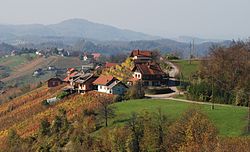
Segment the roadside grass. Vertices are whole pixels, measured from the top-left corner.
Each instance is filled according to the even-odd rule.
[[[175,121],[189,108],[195,107],[200,109],[203,113],[207,115],[208,117],[214,124],[217,128],[220,136],[240,136],[244,133],[244,129],[247,124],[247,108],[242,107],[226,106],[220,105],[222,106],[215,106],[215,110],[211,110],[211,106],[207,105],[203,105],[187,103],[176,101],[171,100],[151,99],[142,99],[140,100],[132,100],[124,102],[116,103],[113,105],[116,109],[116,116],[110,123],[110,127],[118,126],[126,124],[131,116],[132,113],[140,113],[144,111],[151,112],[157,112],[158,109],[161,109],[164,114],[168,116],[171,121]]]
[[[193,73],[197,71],[199,67],[200,61],[197,60],[193,60],[190,65],[188,60],[175,60],[173,61],[172,62],[177,65],[180,70],[180,71],[183,75],[184,79],[184,81],[189,81],[189,78],[192,74]]]

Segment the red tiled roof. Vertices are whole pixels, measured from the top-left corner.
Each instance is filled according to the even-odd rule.
[[[112,81],[117,79],[116,78],[112,76],[106,76],[102,75],[94,81],[93,84],[100,85],[106,85]]]
[[[78,72],[74,72],[72,73],[63,80],[65,81],[69,81],[69,79],[77,74],[78,74]]]
[[[77,69],[74,68],[68,68],[67,70],[68,72],[72,72]]]
[[[114,67],[119,64],[115,63],[106,62],[105,67],[105,68],[109,68]]]
[[[145,63],[141,64],[136,64],[134,70],[136,69],[140,71],[142,74],[147,75],[157,75],[159,74],[163,75],[165,74],[162,70],[158,64],[150,63]]]
[[[131,78],[127,81],[131,82],[135,82],[139,80],[139,79],[134,77],[132,78]]]
[[[140,50],[133,50],[131,53],[130,57],[138,56],[151,57],[152,57],[152,51]]]
[[[101,55],[100,53],[92,53],[92,54],[94,57],[94,59],[98,59]]]

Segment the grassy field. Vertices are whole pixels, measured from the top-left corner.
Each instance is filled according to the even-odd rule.
[[[36,56],[34,55],[36,54],[30,54],[28,55],[26,54],[24,55],[10,56],[6,58],[0,58],[0,65],[3,65],[8,67],[12,69],[13,68],[21,64],[25,64],[25,63],[29,62],[30,59]]]
[[[177,65],[182,73],[184,78],[184,80],[187,80],[185,81],[189,80],[190,75],[196,71],[197,71],[199,67],[200,61],[192,61],[190,65],[188,60],[177,60],[172,62]]]
[[[114,105],[116,108],[116,117],[114,118],[112,126],[117,125],[121,125],[127,122],[129,118],[133,112],[137,112],[137,113],[145,111],[156,112],[159,108],[173,121],[179,118],[182,114],[186,110],[191,107],[196,107],[200,109],[204,112],[215,125],[218,129],[221,136],[239,136],[244,133],[244,129],[247,124],[247,108],[240,107],[226,106],[216,106],[214,111],[210,109],[212,108],[208,105],[200,105],[174,101],[168,100],[159,100],[144,99],[140,100],[133,100],[126,102],[117,103]]]

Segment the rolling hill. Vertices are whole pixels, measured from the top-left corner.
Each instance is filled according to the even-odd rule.
[[[66,37],[70,38],[79,37],[77,38],[83,37],[88,39],[101,40],[101,41],[112,40],[128,41],[133,40],[150,40],[160,38],[158,37],[149,35],[142,33],[136,32],[129,30],[120,29],[112,26],[101,24],[95,23],[82,19],[72,19],[66,20],[61,22],[57,24],[47,25],[38,24],[16,25],[0,25],[0,41],[4,41],[14,43],[24,43],[28,41],[30,37],[34,37],[37,39],[38,37],[42,38],[47,37],[47,38],[52,37]]]

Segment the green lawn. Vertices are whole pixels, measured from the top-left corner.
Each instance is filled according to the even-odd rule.
[[[184,80],[187,80],[185,81],[189,80],[189,76],[193,73],[198,70],[200,62],[201,61],[192,61],[190,65],[188,60],[176,60],[172,62],[177,65],[182,73],[184,78]]]
[[[201,109],[204,113],[208,115],[209,119],[213,122],[218,129],[220,135],[225,136],[239,136],[243,134],[244,128],[247,124],[247,108],[239,107],[234,107],[216,106],[214,111],[210,109],[212,108],[208,105],[203,105],[193,104],[175,101],[167,100],[161,100],[143,99],[141,100],[134,100],[113,104],[116,108],[116,116],[113,120],[113,124],[111,126],[117,125],[121,125],[127,122],[133,112],[138,113],[144,111],[155,112],[160,108],[170,119],[174,121],[180,117],[184,111],[191,107],[197,107]]]

